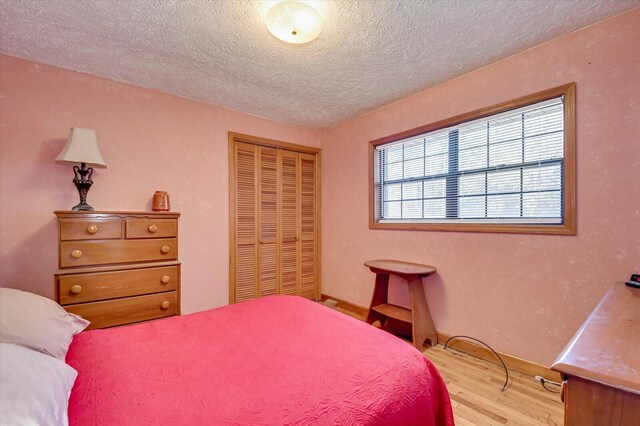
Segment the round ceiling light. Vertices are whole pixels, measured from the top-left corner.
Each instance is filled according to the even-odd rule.
[[[288,0],[275,4],[267,13],[265,19],[268,30],[277,38],[285,42],[295,44],[302,44],[307,43],[315,39],[321,31],[322,27],[322,22],[320,14],[311,6],[300,1]]]

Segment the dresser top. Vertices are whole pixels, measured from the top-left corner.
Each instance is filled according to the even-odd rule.
[[[130,216],[163,218],[172,219],[180,217],[180,213],[176,212],[148,211],[84,211],[62,210],[54,211],[55,215],[60,218],[76,218],[91,217],[93,218],[103,216],[119,216],[123,217]]]
[[[616,283],[607,293],[553,364],[552,369],[568,375],[579,377],[635,393],[640,395],[640,289],[631,288],[621,283]]]

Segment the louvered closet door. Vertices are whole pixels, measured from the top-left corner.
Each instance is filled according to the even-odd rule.
[[[280,277],[280,294],[299,295],[298,275],[299,263],[298,246],[298,236],[300,204],[299,199],[299,157],[297,153],[281,150],[279,152],[281,184],[280,232],[281,236]]]
[[[278,201],[279,197],[278,184],[278,150],[270,148],[259,147],[259,220],[259,293],[261,297],[272,294],[277,294],[278,290],[278,227]]]
[[[299,295],[310,299],[319,297],[318,270],[317,164],[315,155],[243,142],[233,141],[231,145],[233,175],[231,184],[232,196],[232,226],[236,230],[232,235],[232,272],[230,294],[232,303],[273,294]]]
[[[317,273],[317,226],[316,183],[316,156],[307,154],[299,154],[300,160],[300,204],[301,208],[300,217],[300,234],[299,258],[300,262],[299,273],[299,280],[300,286],[299,295],[308,298],[318,298]]]
[[[258,252],[257,231],[258,208],[257,204],[258,172],[257,166],[258,162],[258,149],[254,144],[235,143],[235,198],[236,208],[235,227],[236,231],[235,240],[235,257],[234,261],[235,271],[235,301],[238,302],[255,298],[258,294],[257,267],[257,256]]]

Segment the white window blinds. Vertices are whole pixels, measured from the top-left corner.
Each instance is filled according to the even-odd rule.
[[[465,223],[563,224],[564,112],[563,95],[556,98],[401,140],[376,146],[374,153],[374,171],[377,216],[379,222]]]

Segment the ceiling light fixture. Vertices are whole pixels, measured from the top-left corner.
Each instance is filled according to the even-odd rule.
[[[265,18],[267,27],[273,36],[285,42],[295,44],[302,44],[307,43],[315,39],[321,31],[322,27],[322,20],[320,14],[311,6],[303,2],[295,0],[287,0],[278,3],[271,7],[267,13]]]

